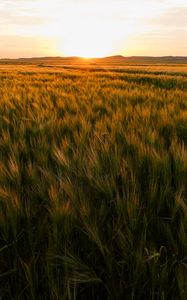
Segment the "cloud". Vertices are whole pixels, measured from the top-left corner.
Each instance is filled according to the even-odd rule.
[[[163,28],[164,27],[176,28],[180,29],[186,29],[187,31],[187,7],[180,8],[176,7],[171,9],[170,9],[166,12],[160,16],[153,20],[153,24],[157,25]]]
[[[26,26],[30,24],[31,25],[39,25],[47,22],[47,19],[43,17],[28,15],[21,15],[10,12],[7,12],[5,16],[1,11],[0,13],[0,24],[8,26],[13,25],[18,25],[23,26],[21,25],[26,25]]]
[[[35,31],[36,34],[38,29],[42,26],[49,22],[49,18],[42,8],[44,7],[38,5],[36,0],[29,1],[31,0],[0,0],[0,33],[6,35],[13,35],[26,34],[31,35]],[[40,2],[40,4],[44,5],[44,1]]]

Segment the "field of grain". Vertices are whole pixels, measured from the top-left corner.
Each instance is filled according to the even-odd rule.
[[[79,299],[92,300],[145,300],[187,300],[187,119],[187,66],[132,66],[109,68],[94,66],[79,67],[11,66],[0,65],[0,300],[75,300]]]

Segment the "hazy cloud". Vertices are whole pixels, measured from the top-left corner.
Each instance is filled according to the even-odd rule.
[[[164,14],[153,20],[153,23],[158,25],[161,26],[173,28],[179,28],[186,29],[187,31],[187,7],[180,8],[176,7],[169,10]]]

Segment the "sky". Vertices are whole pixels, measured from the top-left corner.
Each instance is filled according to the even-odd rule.
[[[0,58],[34,57],[37,56],[71,56],[94,57],[100,57],[119,54],[126,56],[142,55],[159,56],[171,55],[178,56],[187,56],[187,0],[0,0]]]

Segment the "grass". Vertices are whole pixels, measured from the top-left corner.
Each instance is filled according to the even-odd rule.
[[[187,147],[187,72],[181,67],[155,67],[97,68],[93,67],[55,68],[20,66],[1,67],[0,76],[0,298],[4,300],[14,299],[71,300],[123,299],[132,300],[146,299],[155,300],[187,300]]]

